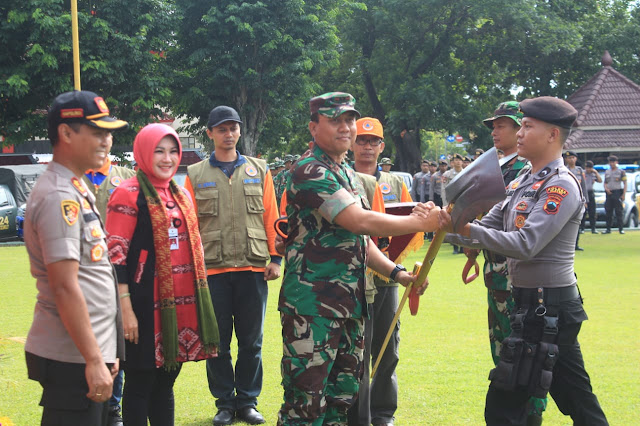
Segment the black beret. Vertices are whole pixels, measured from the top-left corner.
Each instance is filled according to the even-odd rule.
[[[544,96],[539,98],[526,99],[520,103],[520,109],[525,117],[531,117],[560,127],[570,129],[577,117],[577,111],[572,105],[565,101],[554,97]]]
[[[573,156],[577,157],[577,154],[573,151],[566,151],[563,155],[564,157],[568,157]]]

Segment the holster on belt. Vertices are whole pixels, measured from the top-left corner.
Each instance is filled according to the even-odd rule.
[[[558,357],[558,348],[556,344],[558,331],[558,320],[556,312],[550,312],[544,304],[543,289],[538,288],[538,305],[535,309],[521,308],[516,313],[511,315],[511,334],[502,343],[499,363],[490,373],[491,386],[507,391],[521,390],[526,391],[528,395],[538,398],[545,398],[551,386],[553,369]],[[541,323],[544,330],[525,330],[526,327],[540,327]],[[532,339],[531,336],[541,335],[541,339]],[[542,322],[535,319],[542,317]]]

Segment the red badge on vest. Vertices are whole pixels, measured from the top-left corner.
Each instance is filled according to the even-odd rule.
[[[111,178],[111,184],[116,187],[118,187],[122,182],[122,178],[118,176],[115,176]]]
[[[388,194],[391,192],[391,188],[389,184],[387,183],[381,183],[380,186],[381,192],[384,194]]]
[[[515,209],[518,211],[526,211],[526,210],[528,206],[527,202],[523,201],[520,201],[517,205]]]
[[[91,258],[93,262],[97,262],[97,261],[101,260],[102,257],[104,252],[104,249],[101,244],[96,244],[91,250]]]
[[[61,208],[63,217],[65,221],[69,226],[73,226],[77,222],[79,213],[80,207],[79,203],[73,200],[63,200],[61,203]]]
[[[84,186],[77,177],[74,176],[71,180],[71,181],[73,185],[82,195],[86,197],[88,194],[86,189]]]
[[[523,215],[517,215],[515,219],[515,224],[516,228],[520,229],[521,228],[525,225],[526,219],[527,218]]]
[[[252,166],[247,166],[245,170],[246,174],[251,177],[252,177],[256,176],[258,172],[256,168]]]

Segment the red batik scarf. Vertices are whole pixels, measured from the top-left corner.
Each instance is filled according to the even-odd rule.
[[[138,170],[137,178],[148,206],[152,227],[156,260],[156,270],[159,287],[159,300],[154,300],[154,304],[159,302],[161,313],[161,327],[165,368],[170,370],[176,368],[179,348],[177,320],[173,281],[170,246],[167,236],[169,227],[165,209],[158,193],[142,170]],[[185,195],[172,179],[169,183],[169,188],[186,221],[188,238],[193,260],[195,273],[194,292],[197,308],[197,314],[198,328],[203,346],[206,353],[211,353],[219,343],[219,333],[216,319],[208,287],[201,239],[194,210]]]

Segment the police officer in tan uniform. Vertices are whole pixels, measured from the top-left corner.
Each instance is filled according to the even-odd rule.
[[[579,183],[562,163],[562,148],[578,112],[566,101],[550,97],[523,100],[519,106],[524,115],[521,128],[518,132],[518,154],[530,161],[533,168],[512,182],[507,189],[507,199],[496,205],[482,220],[463,225],[457,240],[460,244],[495,250],[507,256],[515,306],[512,316],[511,333],[501,346],[500,361],[490,375],[491,383],[486,397],[485,418],[488,425],[526,425],[530,397],[542,398],[549,392],[562,413],[571,416],[574,424],[607,425],[607,420],[592,389],[577,338],[583,321],[587,319],[574,272],[575,240],[584,209],[584,198]],[[440,213],[442,229],[453,231],[449,215],[444,210]]]
[[[84,182],[89,190],[95,197],[95,205],[104,224],[106,220],[106,210],[109,199],[114,190],[125,180],[132,177],[136,174],[132,169],[112,164],[107,155],[104,165],[97,169],[91,169],[86,172],[83,177]],[[115,378],[112,395],[109,401],[109,426],[122,426],[123,422],[120,403],[122,398],[124,374],[124,370],[121,369]]]
[[[613,213],[615,211],[619,233],[624,235],[623,222],[623,214],[622,203],[625,196],[627,181],[626,172],[618,167],[618,159],[616,155],[612,155],[607,158],[611,169],[605,170],[604,185],[606,196],[605,205],[607,229],[602,234],[607,234],[611,233],[611,228],[613,220]]]
[[[25,224],[25,242],[29,255],[32,274],[37,281],[38,294],[33,321],[25,346],[29,377],[43,385],[43,395],[40,403],[43,407],[42,425],[107,425],[108,399],[112,392],[113,381],[124,353],[124,341],[114,271],[108,257],[105,235],[95,204],[95,198],[82,181],[84,170],[101,167],[106,159],[111,145],[111,131],[127,127],[126,122],[110,117],[108,108],[103,99],[93,92],[75,91],[61,94],[54,101],[48,115],[48,132],[53,148],[53,160],[36,184],[28,202]]]

